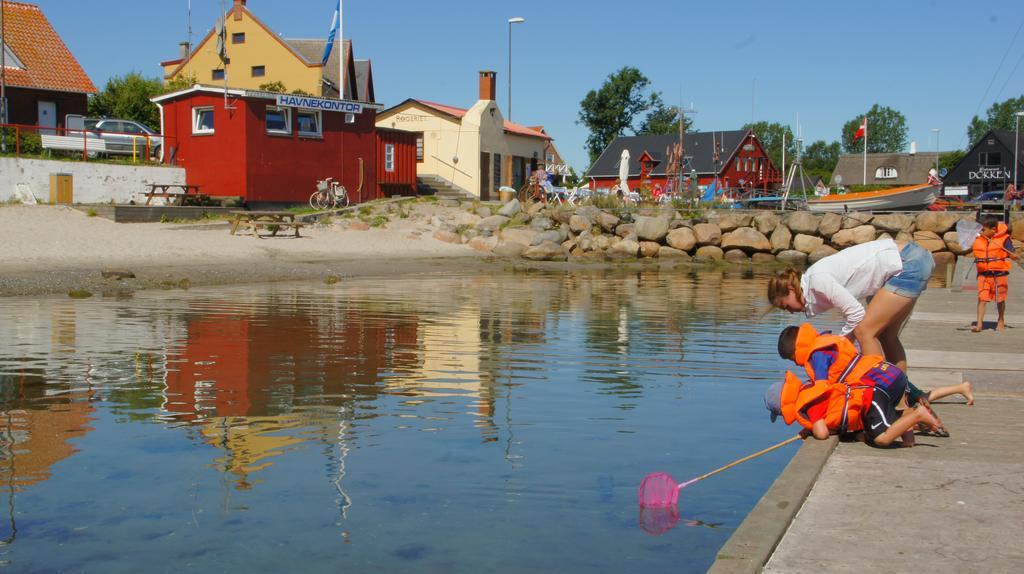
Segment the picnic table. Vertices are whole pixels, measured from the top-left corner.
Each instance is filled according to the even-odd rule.
[[[150,205],[153,198],[158,197],[164,198],[169,200],[169,204],[181,206],[186,204],[186,200],[192,200],[191,202],[199,205],[203,205],[209,200],[208,196],[199,192],[200,185],[151,183],[147,185],[149,190],[143,193],[146,198],[145,205]]]
[[[258,234],[261,228],[270,230],[269,236],[276,236],[281,230],[294,229],[294,237],[300,237],[299,230],[309,223],[295,220],[297,213],[290,211],[232,211],[232,222],[230,232],[233,236],[241,228],[247,228],[252,230],[253,235],[259,238],[267,236]]]

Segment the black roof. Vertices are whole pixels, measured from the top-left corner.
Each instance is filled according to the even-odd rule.
[[[624,149],[628,149],[630,154],[629,175],[640,176],[639,158],[646,151],[656,162],[650,175],[664,175],[667,166],[666,153],[669,147],[679,142],[678,134],[663,134],[665,135],[620,136],[613,140],[587,172],[587,177],[618,177],[620,158]],[[746,129],[714,132],[689,132],[685,134],[685,154],[689,159],[686,170],[694,169],[700,174],[711,174],[716,173],[723,168],[747,135]],[[716,169],[714,163],[714,142],[721,142],[720,162]]]

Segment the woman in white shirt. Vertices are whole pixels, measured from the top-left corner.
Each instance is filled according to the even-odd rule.
[[[910,315],[918,297],[924,291],[935,265],[931,252],[912,242],[900,249],[892,239],[881,239],[845,249],[822,259],[803,272],[790,268],[777,274],[769,281],[768,298],[773,306],[793,312],[803,312],[810,318],[832,308],[838,309],[846,320],[841,333],[856,340],[864,354],[884,355],[885,359],[906,371],[906,353],[898,337],[901,326]],[[871,297],[866,310],[859,300]]]

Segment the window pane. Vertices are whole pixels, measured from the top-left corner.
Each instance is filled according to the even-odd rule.
[[[297,114],[298,129],[300,133],[318,135],[320,134],[319,123],[319,117],[317,113],[300,111]]]
[[[222,68],[221,70],[213,70],[212,73],[212,79],[215,80],[223,80],[225,76],[225,72]]]
[[[416,157],[417,161],[422,161],[424,157],[424,141],[422,136],[416,137]]]
[[[251,69],[251,75],[254,77],[261,77],[265,76],[265,66],[253,66]]]
[[[288,128],[286,113],[283,109],[279,108],[268,107],[266,114],[266,128],[268,131],[283,132],[289,131]]]
[[[214,131],[214,115],[212,109],[198,109],[196,112],[196,131]]]
[[[385,170],[388,172],[394,172],[394,144],[385,144]]]
[[[245,33],[232,33],[232,43],[236,44],[240,44],[245,42]]]

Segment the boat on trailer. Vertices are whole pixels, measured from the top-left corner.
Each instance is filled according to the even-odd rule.
[[[872,191],[828,195],[806,200],[806,209],[812,212],[884,211],[908,211],[925,209],[936,201],[942,186],[931,183],[915,185]]]

